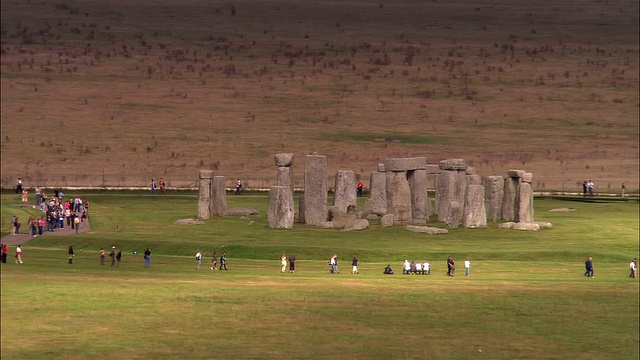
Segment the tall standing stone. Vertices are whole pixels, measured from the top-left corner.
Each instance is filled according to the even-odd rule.
[[[485,205],[485,190],[483,185],[468,185],[467,188],[464,208],[463,223],[463,228],[487,228],[487,219]]]
[[[483,181],[485,188],[485,205],[488,219],[495,222],[502,217],[502,205],[504,190],[504,178],[501,176],[488,176]]]
[[[290,186],[274,186],[270,188],[269,196],[268,215],[268,224],[270,228],[281,229],[289,229],[293,227],[294,221],[294,202],[292,192]]]
[[[427,192],[427,171],[423,169],[417,169],[415,170],[411,170],[407,172],[407,176],[411,192],[412,216],[412,223],[426,223],[429,219],[431,212],[431,204]]]
[[[520,170],[509,170],[507,173],[508,176],[504,184],[504,189],[502,207],[502,219],[506,221],[517,221],[518,214],[519,190],[521,179],[525,172]]]
[[[465,200],[465,193],[467,184],[466,171],[467,166],[463,159],[448,159],[440,162],[439,166],[442,172],[436,176],[436,203],[438,216],[438,220],[442,221],[446,221],[450,214],[450,206],[455,201],[461,208],[464,204]]]
[[[293,182],[293,172],[292,168],[293,162],[293,158],[294,154],[290,153],[284,153],[280,154],[276,154],[274,157],[275,163],[278,169],[276,186],[289,186],[293,192],[294,185]]]
[[[333,206],[337,207],[339,211],[346,213],[348,205],[353,205],[357,207],[357,195],[356,176],[354,171],[350,170],[340,170],[336,173],[335,182],[335,188],[334,193]]]
[[[305,157],[304,196],[301,200],[300,212],[300,219],[309,225],[317,226],[327,220],[327,167],[326,156],[322,155],[308,155]]]
[[[211,216],[224,216],[227,209],[226,194],[226,178],[223,176],[214,176],[213,179],[211,189],[212,187],[212,192],[210,210]]]
[[[411,190],[406,176],[406,172],[394,171],[387,171],[386,176],[387,214],[392,214],[394,217],[394,224],[399,225],[404,225],[410,223],[412,220],[412,213]]]
[[[515,222],[530,223],[534,223],[533,194],[532,183],[532,177],[531,173],[526,173],[521,180],[518,197],[519,198],[518,211],[518,216]]]
[[[370,184],[369,199],[366,200],[364,204],[364,214],[370,214],[385,215],[387,210],[386,189],[386,174],[382,172],[373,171],[370,176]]]
[[[198,208],[198,219],[203,220],[210,219],[211,215],[210,209],[212,185],[213,171],[209,170],[200,170],[199,177],[199,185]]]

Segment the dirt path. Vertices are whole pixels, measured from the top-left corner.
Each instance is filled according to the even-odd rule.
[[[29,230],[25,220],[22,225],[20,230],[20,234],[16,235],[9,234],[2,237],[1,242],[2,244],[11,245],[15,245],[22,244],[41,236],[33,237],[28,234]],[[42,236],[45,237],[53,236],[57,236],[76,235],[76,229],[72,229],[71,226],[66,226],[65,222],[65,227],[61,229],[59,228],[55,229],[52,233],[45,230]],[[81,222],[79,228],[78,233],[83,233],[90,230],[90,224],[88,218]]]

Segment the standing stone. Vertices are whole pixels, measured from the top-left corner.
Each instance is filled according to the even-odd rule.
[[[277,186],[287,186],[291,188],[289,189],[293,189],[293,173],[291,167],[278,167],[277,178],[277,183],[276,181]]]
[[[501,176],[489,176],[484,179],[485,193],[485,205],[487,214],[487,218],[494,222],[501,218],[502,203],[503,199],[504,189],[504,178]]]
[[[281,229],[290,229],[293,227],[294,219],[294,202],[292,192],[290,186],[274,186],[270,188],[268,211],[268,224],[270,228]]]
[[[485,205],[485,190],[483,185],[468,185],[467,189],[464,209],[463,224],[463,228],[487,228],[487,219]]]
[[[439,221],[445,221],[448,217],[450,212],[449,207],[454,201],[459,204],[464,204],[466,187],[466,175],[464,170],[448,170],[444,169],[436,177],[436,203],[438,218]]]
[[[356,176],[354,171],[350,170],[340,170],[336,173],[335,180],[335,188],[334,193],[333,206],[337,207],[341,211],[346,213],[348,205],[353,205],[357,207],[357,195]]]
[[[412,216],[412,223],[426,223],[429,219],[431,212],[431,206],[427,191],[427,171],[423,169],[417,169],[419,170],[408,171],[407,174],[409,184],[411,192]]]
[[[199,177],[199,185],[198,208],[198,219],[203,220],[210,219],[211,215],[210,209],[212,185],[213,171],[209,170],[200,170]]]
[[[385,227],[389,227],[393,226],[394,222],[394,216],[391,214],[386,214],[380,218],[380,224],[383,228]]]
[[[371,172],[370,179],[370,184],[369,199],[366,200],[364,204],[364,214],[373,214],[382,215],[386,214],[387,209],[386,190],[386,174],[383,172]]]
[[[504,183],[504,187],[502,207],[501,211],[503,220],[511,222],[512,221],[516,221],[517,212],[518,194],[518,190],[520,182],[520,177],[508,177]]]
[[[456,201],[452,201],[447,208],[448,208],[448,212],[446,217],[444,221],[447,227],[453,229],[458,227],[463,214],[462,213],[462,206]]]
[[[322,155],[308,155],[305,157],[304,196],[304,203],[301,202],[301,212],[300,217],[307,225],[318,225],[327,220],[327,167],[326,156]]]
[[[534,223],[533,197],[533,191],[531,183],[526,182],[522,182],[519,188],[519,192],[518,217],[515,222],[530,223]]]
[[[227,209],[226,194],[226,178],[223,176],[214,176],[211,188],[212,188],[212,193],[211,204],[210,208],[211,216],[224,216]]]
[[[386,171],[386,176],[387,214],[394,214],[394,224],[399,225],[404,225],[410,223],[412,220],[412,214],[411,191],[405,172]]]
[[[275,164],[278,168],[277,180],[276,185],[279,186],[289,186],[293,192],[294,185],[293,180],[293,171],[292,169],[294,153],[283,153],[281,154],[276,154],[274,157]]]

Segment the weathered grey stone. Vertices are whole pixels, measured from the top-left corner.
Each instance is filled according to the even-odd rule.
[[[212,180],[212,189],[210,210],[211,216],[225,216],[227,208],[226,195],[226,178],[223,176],[214,176]]]
[[[487,220],[485,206],[485,191],[483,185],[468,185],[467,187],[465,204],[464,208],[463,225],[464,228],[487,228]]]
[[[467,168],[465,170],[466,175],[476,175],[477,173],[476,169],[475,167],[467,166]]]
[[[521,179],[522,179],[522,182],[528,183],[532,183],[533,178],[533,174],[528,172],[524,174]]]
[[[350,222],[345,225],[344,230],[344,231],[363,230],[368,229],[369,225],[369,224],[368,220],[364,219],[357,219],[355,220]]]
[[[493,222],[495,222],[499,219],[501,219],[501,214],[503,197],[504,193],[504,178],[501,176],[489,176],[484,179],[483,183],[485,187],[485,206],[487,214],[487,218]]]
[[[200,170],[199,175],[199,184],[198,207],[198,219],[202,220],[211,219],[210,205],[211,207],[211,199],[212,183],[213,171],[209,170]]]
[[[224,213],[225,216],[242,216],[257,215],[259,214],[258,210],[254,208],[240,207],[236,207],[232,208],[228,208]]]
[[[307,225],[317,225],[327,220],[327,167],[326,156],[322,155],[307,155],[305,158],[304,195],[304,206],[300,209],[304,211],[304,216],[300,214],[300,218],[304,220]]]
[[[512,222],[505,222],[498,225],[499,228],[502,229],[513,229],[516,223],[511,221]]]
[[[441,221],[445,221],[449,214],[449,206],[454,201],[460,204],[464,204],[466,187],[466,176],[464,171],[460,170],[444,170],[436,176],[436,197],[438,220]]]
[[[439,228],[424,226],[407,225],[405,228],[407,230],[413,232],[429,234],[444,234],[448,233],[448,230]]]
[[[292,189],[293,189],[293,172],[291,167],[286,167],[282,166],[277,168],[278,169],[277,176],[277,183],[276,181],[277,186],[287,186]]]
[[[379,173],[380,172],[384,173],[386,172],[385,168],[384,163],[379,163],[377,167]]]
[[[289,167],[291,166],[293,162],[293,158],[294,154],[292,153],[282,153],[280,154],[276,154],[274,158],[275,162],[276,167]]]
[[[427,174],[439,174],[441,171],[439,165],[431,164],[427,164],[425,168]]]
[[[482,185],[482,179],[480,175],[474,174],[466,174],[467,184],[468,185]]]
[[[466,162],[462,159],[457,159],[453,158],[451,159],[447,159],[440,161],[439,166],[441,170],[466,170],[467,166]]]
[[[188,219],[181,219],[176,221],[175,224],[178,225],[202,225],[206,223],[204,221],[187,218]]]
[[[274,186],[270,188],[268,211],[268,225],[270,228],[281,229],[292,229],[294,222],[294,203],[293,194],[289,186]]]
[[[539,225],[535,223],[518,222],[514,224],[513,229],[518,230],[533,231],[537,231],[541,230]]]
[[[572,212],[577,210],[574,208],[555,208],[548,211],[553,212]]]
[[[502,219],[508,221],[516,221],[518,212],[517,208],[518,200],[518,190],[520,183],[520,177],[509,177],[505,180],[504,185],[503,200],[501,210]]]
[[[380,215],[372,213],[364,214],[364,212],[362,218],[366,218],[368,220],[378,220],[382,217]]]
[[[356,176],[354,171],[350,170],[340,170],[336,173],[335,180],[335,188],[334,192],[333,205],[337,207],[343,212],[347,212],[347,206],[352,205],[357,206],[357,195]]]
[[[387,213],[394,215],[394,224],[399,225],[409,224],[412,220],[412,215],[411,192],[406,176],[406,172],[399,172],[387,171],[386,176]]]
[[[452,201],[448,209],[448,214],[444,222],[448,228],[453,229],[458,228],[461,219],[463,214],[462,206],[456,201]]]
[[[518,215],[516,220],[517,222],[532,223],[534,220],[533,197],[533,192],[532,187],[530,183],[522,182],[519,187],[519,201],[517,209],[518,209]]]
[[[389,227],[394,225],[394,215],[392,214],[386,214],[380,218],[380,224],[383,228],[385,227]]]
[[[552,223],[548,222],[540,221],[536,221],[535,224],[539,225],[540,228],[553,228],[553,227]]]
[[[418,170],[408,171],[407,176],[411,193],[412,215],[412,223],[426,223],[429,219],[431,212],[431,203],[428,197],[427,190],[427,171],[419,168]]]
[[[526,172],[523,170],[517,170],[511,169],[507,171],[507,176],[511,178],[522,178]]]
[[[426,157],[414,157],[412,158],[391,158],[385,159],[384,165],[384,169],[388,172],[388,171],[401,172],[411,170],[426,169]]]
[[[370,179],[370,184],[369,199],[366,200],[364,204],[364,210],[365,214],[373,214],[382,215],[386,214],[387,209],[386,188],[386,174],[379,172],[371,172]]]

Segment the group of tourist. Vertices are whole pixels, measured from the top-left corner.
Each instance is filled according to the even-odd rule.
[[[35,237],[44,235],[45,231],[52,232],[56,229],[63,229],[65,225],[74,229],[78,232],[80,224],[88,218],[89,204],[88,200],[83,200],[79,197],[63,201],[64,194],[58,190],[54,190],[54,196],[49,198],[45,192],[40,187],[36,187],[35,202],[34,208],[38,208],[42,211],[43,215],[38,218],[32,215],[27,219],[28,231],[29,236]],[[11,220],[12,230],[12,235],[19,235],[22,224],[19,218],[14,215]],[[27,189],[22,187],[21,181],[18,186],[23,192],[23,205],[29,201],[26,198]]]
[[[150,186],[151,194],[156,194],[156,191],[158,188],[160,193],[165,193],[166,191],[166,185],[164,179],[161,177],[159,181],[159,183],[156,183],[154,179],[151,179]]]
[[[582,195],[586,197],[587,196],[588,196],[592,197],[594,193],[593,194],[594,187],[594,183],[590,180],[586,181],[584,181],[582,185]]]
[[[290,273],[294,273],[295,271],[295,266],[296,258],[294,254],[291,254],[287,259],[287,255],[283,253],[281,257],[281,272],[285,274],[287,267],[287,262],[288,264],[288,268]]]
[[[402,267],[402,274],[409,275],[431,275],[431,266],[428,261],[420,262],[405,260]],[[295,273],[296,256],[292,253],[289,257],[284,252],[281,257],[281,273],[287,272],[287,265],[290,273]],[[226,252],[222,253],[219,258],[215,250],[212,255],[212,263],[211,270],[227,270],[227,261]],[[108,256],[111,258],[111,267],[119,267],[123,257],[122,250],[118,250],[114,244]],[[339,274],[338,262],[338,258],[337,254],[333,254],[328,262],[330,274]],[[585,271],[584,276],[591,278],[595,278],[594,273],[593,261],[592,257],[587,257],[585,264]],[[447,276],[454,276],[455,272],[455,259],[450,256],[447,259]],[[7,263],[8,249],[7,244],[0,244],[0,263]],[[14,256],[16,264],[24,264],[22,257],[23,253],[21,245],[17,245]],[[636,278],[637,270],[637,259],[635,258],[629,262],[630,278]],[[144,267],[148,269],[151,265],[151,251],[148,247],[144,253]],[[196,269],[200,271],[202,258],[202,253],[199,249],[195,254],[196,264]],[[74,264],[75,252],[72,245],[68,249],[68,264]],[[104,248],[100,248],[99,256],[100,258],[100,265],[105,265],[107,255]],[[358,274],[358,257],[354,256],[352,260],[352,274]],[[470,276],[470,262],[468,258],[464,262],[465,271],[464,276]],[[390,275],[394,274],[390,264],[384,268],[383,274]],[[219,259],[219,268],[217,267]]]

